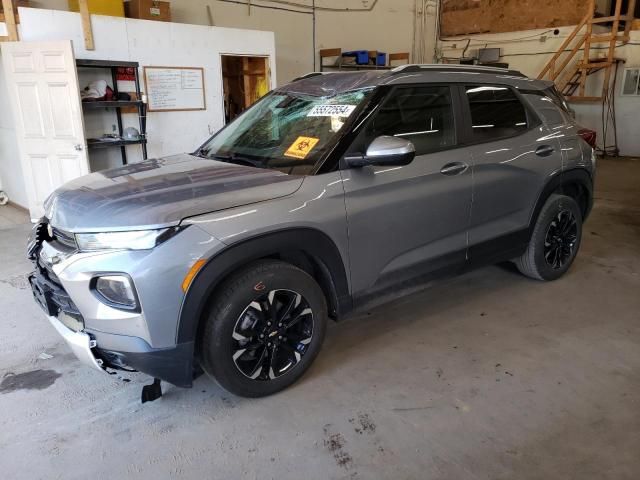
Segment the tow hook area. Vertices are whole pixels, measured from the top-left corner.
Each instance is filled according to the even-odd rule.
[[[143,386],[141,396],[141,403],[144,404],[144,403],[154,401],[162,396],[161,381],[159,378],[154,378],[153,384]]]

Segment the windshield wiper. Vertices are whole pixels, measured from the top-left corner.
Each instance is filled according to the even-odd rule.
[[[209,159],[210,157],[208,156],[209,152],[209,150],[205,148],[201,148],[194,153],[194,155],[199,157]]]
[[[244,157],[239,156],[234,153],[230,154],[218,154],[206,158],[212,158],[212,159],[240,165],[250,166],[258,168],[264,168],[262,162],[257,161]]]

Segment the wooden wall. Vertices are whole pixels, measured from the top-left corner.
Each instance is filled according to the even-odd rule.
[[[441,36],[450,36],[483,33],[496,33],[556,27],[577,24],[585,15],[588,1],[583,0],[442,0],[441,31]]]

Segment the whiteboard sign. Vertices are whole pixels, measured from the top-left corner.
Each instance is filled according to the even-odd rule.
[[[144,67],[145,86],[149,111],[171,111],[206,110],[204,80],[204,68],[186,67]]]

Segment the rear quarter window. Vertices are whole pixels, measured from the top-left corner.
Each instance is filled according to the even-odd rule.
[[[568,111],[564,106],[564,100],[553,94],[548,90],[543,91],[521,91],[526,100],[533,106],[537,114],[541,117],[545,124],[552,126],[566,124],[570,118]]]

